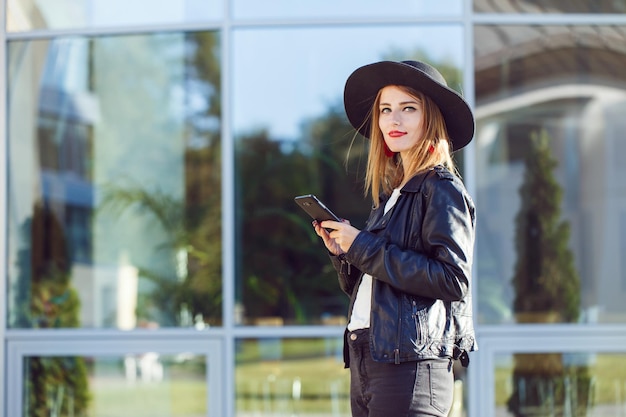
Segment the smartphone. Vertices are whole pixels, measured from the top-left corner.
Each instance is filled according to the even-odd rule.
[[[341,219],[337,216],[320,201],[315,195],[310,194],[306,195],[298,196],[294,198],[295,202],[307,213],[314,219],[320,222],[326,220],[332,220],[336,221],[341,222]]]

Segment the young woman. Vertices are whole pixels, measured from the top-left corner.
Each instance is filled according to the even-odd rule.
[[[370,144],[365,184],[373,199],[373,207],[364,230],[358,230],[347,221],[313,223],[316,232],[323,240],[338,274],[341,289],[350,296],[349,320],[345,336],[344,358],[351,375],[351,407],[353,417],[447,416],[452,404],[454,380],[452,366],[457,358],[467,367],[468,352],[476,349],[471,302],[471,275],[475,230],[475,207],[454,167],[451,153],[470,143],[474,132],[474,119],[469,106],[461,96],[449,88],[439,72],[427,63],[412,61],[394,62],[386,61],[363,66],[354,71],[347,80],[344,93],[344,104],[349,121],[357,131],[370,139]]]

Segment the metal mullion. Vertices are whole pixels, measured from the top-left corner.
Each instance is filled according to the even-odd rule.
[[[222,213],[222,322],[225,333],[223,340],[222,374],[221,393],[223,400],[223,410],[225,416],[235,416],[235,397],[236,393],[235,368],[235,336],[232,332],[236,325],[235,316],[236,248],[236,234],[235,167],[235,150],[232,125],[231,106],[231,87],[232,43],[233,33],[230,0],[223,0],[223,17],[220,36],[221,46],[221,84],[222,100],[221,147],[222,193],[221,197]],[[209,393],[210,396],[217,393]]]
[[[142,25],[130,26],[108,27],[100,28],[96,27],[71,29],[46,29],[18,32],[12,32],[6,33],[6,39],[11,40],[32,40],[76,36],[104,36],[134,34],[164,32],[191,32],[213,30],[219,30],[221,27],[221,22],[217,21],[211,21],[202,24],[196,23],[165,24],[159,25]]]
[[[463,75],[464,97],[472,109],[475,110],[475,89],[474,84],[475,80],[474,61],[474,25],[472,21],[473,4],[471,0],[464,1],[463,18],[464,46],[464,62]],[[467,384],[463,387],[467,394],[467,406],[468,417],[483,417],[480,410],[480,397],[485,390],[479,388],[485,386],[481,383],[480,374],[478,371],[479,366],[474,363],[467,369]],[[476,158],[476,139],[473,139],[463,151],[464,159],[464,182],[470,195],[477,196],[477,178],[475,158]],[[477,276],[477,263],[474,263],[472,269],[473,282],[472,297],[473,311],[478,311]]]
[[[2,196],[0,206],[0,264],[3,277],[0,284],[0,305],[2,309],[0,313],[0,403],[0,416],[7,416],[7,396],[6,388],[11,385],[8,373],[6,369],[7,364],[5,346],[8,310],[7,287],[8,282],[7,243],[7,179],[8,157],[7,148],[8,144],[7,117],[7,81],[6,42],[6,1],[0,0],[0,20],[2,27],[0,31],[0,72],[2,76],[0,82],[0,91],[4,92],[0,103],[0,127],[1,131],[0,170],[0,196]]]
[[[509,25],[563,25],[567,26],[580,25],[617,25],[626,24],[626,14],[528,14],[515,14],[483,13],[473,13],[472,18],[473,24],[478,25],[486,24]]]
[[[251,19],[233,20],[229,15],[220,20],[211,20],[201,23],[150,24],[144,25],[133,25],[109,27],[89,27],[65,29],[38,29],[26,31],[6,32],[6,38],[10,40],[46,39],[47,38],[73,36],[97,36],[118,35],[138,33],[167,32],[184,32],[213,30],[247,28],[289,27],[332,26],[363,26],[393,24],[449,24],[460,23],[464,21],[464,16],[395,17],[373,18],[342,18],[334,19],[330,18],[310,19],[303,18],[299,19],[280,18],[276,19]]]
[[[246,19],[234,20],[230,25],[235,28],[257,28],[280,27],[292,27],[296,28],[321,26],[322,27],[329,27],[336,26],[340,27],[363,26],[398,24],[449,24],[460,23],[464,21],[463,15],[455,16],[429,16],[425,17],[415,16],[407,16],[372,18],[317,18],[312,19],[302,18],[298,18],[292,19],[288,18]]]
[[[129,340],[136,341],[140,343],[145,340],[153,340],[158,338],[162,338],[166,340],[178,340],[182,339],[191,340],[202,340],[223,338],[224,334],[224,329],[215,327],[200,331],[190,328],[161,328],[157,330],[136,329],[131,331],[112,329],[104,329],[66,328],[54,329],[50,328],[46,329],[11,329],[6,331],[5,338],[8,342],[33,341],[48,341],[72,339],[93,341],[94,340]]]

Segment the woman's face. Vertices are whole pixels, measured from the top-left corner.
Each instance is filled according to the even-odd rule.
[[[423,136],[423,109],[422,102],[414,97],[406,93],[397,86],[387,86],[382,89],[380,99],[378,124],[387,145],[391,151],[401,153],[410,150],[420,141]]]

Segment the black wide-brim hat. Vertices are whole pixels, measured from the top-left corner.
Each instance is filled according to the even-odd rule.
[[[360,67],[353,72],[346,81],[344,92],[344,105],[348,119],[353,127],[365,137],[370,138],[370,113],[379,90],[387,85],[408,86],[426,95],[436,103],[442,114],[446,124],[452,151],[456,151],[467,145],[473,138],[475,125],[474,118],[470,107],[460,94],[448,87],[444,78],[435,68],[425,63],[416,61],[405,61],[399,62],[383,61]]]

